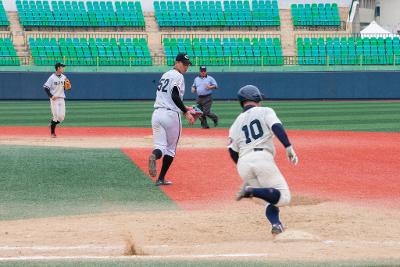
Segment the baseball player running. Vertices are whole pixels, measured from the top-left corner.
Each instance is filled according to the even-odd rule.
[[[148,160],[148,168],[150,176],[154,177],[157,175],[156,170],[156,161],[163,157],[161,170],[156,183],[157,186],[164,185],[169,185],[173,183],[165,179],[166,174],[173,161],[176,151],[177,144],[181,133],[182,124],[181,121],[181,112],[190,124],[194,124],[195,119],[182,102],[185,91],[185,84],[183,75],[188,69],[191,64],[189,57],[183,53],[179,53],[176,58],[174,68],[163,74],[158,84],[154,109],[152,116],[152,125],[154,145],[154,149]]]
[[[50,99],[50,103],[52,115],[52,120],[51,118],[50,125],[51,137],[55,139],[56,135],[55,130],[57,125],[63,121],[65,117],[65,100],[64,84],[67,79],[67,77],[63,74],[64,72],[65,65],[61,63],[56,63],[55,68],[56,72],[51,75],[43,86],[45,91]]]
[[[246,85],[238,90],[238,99],[243,109],[243,111],[236,119],[229,131],[229,148],[230,156],[237,165],[237,169],[244,182],[236,197],[238,201],[244,198],[256,197],[264,200],[268,203],[266,207],[266,216],[272,226],[272,234],[275,235],[282,233],[284,229],[279,217],[279,207],[288,205],[291,199],[291,195],[286,181],[276,165],[274,160],[275,152],[275,148],[273,142],[273,136],[276,136],[286,149],[286,153],[289,160],[295,165],[298,163],[298,159],[281,122],[275,113],[273,109],[266,107],[261,107],[261,101],[263,96],[257,87],[252,85]]]

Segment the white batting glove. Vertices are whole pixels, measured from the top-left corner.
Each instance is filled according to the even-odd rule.
[[[294,164],[295,165],[297,165],[298,161],[298,158],[292,146],[290,146],[286,148],[286,153],[288,160]]]

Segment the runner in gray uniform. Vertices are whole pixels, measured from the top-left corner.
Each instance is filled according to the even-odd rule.
[[[57,125],[63,121],[65,117],[65,100],[64,83],[67,78],[64,74],[64,69],[65,65],[61,63],[56,63],[55,68],[56,72],[51,75],[43,86],[47,94],[50,99],[50,103],[52,115],[52,118],[50,122],[50,129],[51,137],[55,139],[56,135],[55,130]]]

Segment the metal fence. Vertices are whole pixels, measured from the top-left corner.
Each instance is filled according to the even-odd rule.
[[[192,40],[195,38],[214,38],[212,39],[219,38],[221,39],[226,38],[280,38],[282,34],[276,33],[249,33],[245,34],[241,33],[215,33],[211,34],[197,33],[188,33],[184,34],[180,33],[173,34],[175,33],[169,33],[167,34],[161,34],[161,43],[163,43],[164,38],[190,38],[188,39]]]
[[[118,33],[96,32],[75,32],[71,33],[65,32],[26,32],[25,37],[25,42],[31,38],[31,37],[36,38],[57,38],[55,39],[64,38],[87,38],[85,39],[92,38],[117,38],[115,39],[124,38],[144,38],[147,42],[148,36],[147,34],[137,33]]]
[[[11,32],[1,32],[0,30],[0,38],[10,38],[12,40],[13,39],[12,36]]]
[[[326,66],[369,66],[373,65],[386,66],[395,66],[400,65],[400,55],[386,55],[364,56],[358,56],[264,56],[236,56],[226,57],[222,56],[204,57],[190,57],[193,65],[224,66],[228,67],[233,66]],[[0,56],[0,66],[51,66],[60,60],[69,66],[124,66],[128,67],[143,66],[171,66],[176,62],[173,57],[167,58],[163,56],[155,56],[146,58],[138,57],[114,58],[116,57],[36,57]]]

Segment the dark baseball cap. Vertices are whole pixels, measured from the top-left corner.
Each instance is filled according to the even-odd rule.
[[[207,71],[207,70],[206,66],[200,66],[200,71]]]
[[[177,62],[181,62],[185,65],[192,65],[192,62],[190,60],[188,55],[184,53],[180,53],[176,56],[176,60]]]
[[[60,67],[65,67],[66,65],[60,62],[58,62],[55,64],[55,68],[56,70]]]

